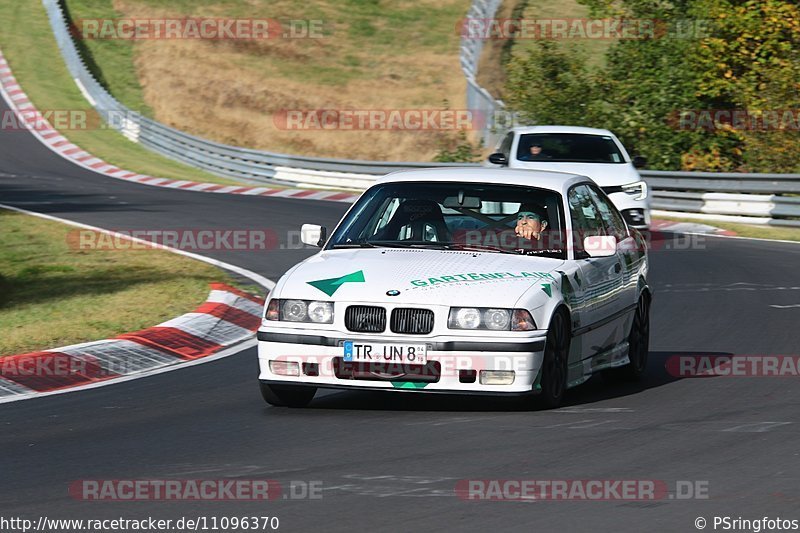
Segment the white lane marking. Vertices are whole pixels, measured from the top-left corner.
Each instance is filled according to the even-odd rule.
[[[780,309],[796,308],[800,308],[800,304],[780,305],[775,305],[773,304],[769,307]]]
[[[722,430],[720,431],[727,432],[766,432],[778,427],[791,424],[793,422],[758,422],[754,423],[746,424],[736,426]]]
[[[125,239],[145,245],[152,248],[164,250],[204,262],[238,274],[248,278],[260,285],[271,291],[275,286],[274,282],[252,271],[221,261],[190,252],[174,248],[142,239],[97,227],[73,221],[20,208],[0,203],[0,207],[9,210],[26,214],[44,219],[63,223],[71,226],[94,231],[109,235],[116,238]]]
[[[27,394],[9,397],[0,398],[0,404],[13,402],[69,393],[98,388],[143,378],[189,367],[207,363],[233,355],[257,345],[257,340],[253,338],[248,340],[210,356],[192,361],[175,363],[176,364],[122,377],[109,380],[92,383],[85,385],[67,389],[47,392],[34,392]]]

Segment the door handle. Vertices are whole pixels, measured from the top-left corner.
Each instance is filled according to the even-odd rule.
[[[614,269],[615,273],[620,273],[622,268],[620,263],[616,263]]]

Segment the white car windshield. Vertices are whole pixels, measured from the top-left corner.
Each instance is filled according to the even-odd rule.
[[[472,183],[413,183],[399,182],[375,185],[362,196],[331,237],[327,249],[366,247],[410,247],[464,250],[532,255],[562,259],[566,257],[562,231],[564,227],[561,198],[557,192],[533,187]]]
[[[556,133],[521,134],[517,150],[517,160],[525,162],[566,162],[619,164],[625,162],[619,148],[610,136],[587,134]]]

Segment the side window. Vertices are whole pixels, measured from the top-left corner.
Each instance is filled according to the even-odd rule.
[[[504,154],[508,160],[510,158],[510,153],[514,138],[514,133],[510,131],[505,137],[499,146],[497,151]]]
[[[594,187],[589,187],[593,200],[597,206],[598,210],[606,228],[606,234],[616,237],[617,241],[621,241],[627,237],[627,228],[621,216],[607,198]]]
[[[576,253],[583,252],[583,240],[589,236],[606,235],[606,229],[600,214],[592,198],[592,193],[587,185],[579,185],[572,188],[568,194],[568,201],[573,229],[573,242]]]

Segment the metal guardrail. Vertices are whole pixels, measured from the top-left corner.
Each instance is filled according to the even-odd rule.
[[[366,161],[295,156],[221,144],[189,134],[159,123],[127,108],[115,99],[92,75],[82,59],[69,30],[69,23],[58,0],[41,0],[47,11],[54,34],[68,69],[86,98],[101,115],[108,119],[110,125],[131,140],[165,156],[218,175],[253,182],[363,190],[378,176],[397,170],[437,166],[466,166],[462,164]],[[652,208],[678,215],[688,214],[709,219],[733,219],[759,223],[800,227],[800,202],[798,198],[781,194],[800,194],[800,174],[749,174],[694,172],[640,171],[653,193]],[[483,44],[480,39],[466,39],[462,37],[460,59],[467,81],[468,108],[481,110],[492,117],[502,104],[476,83],[475,76]],[[474,0],[468,18],[492,18],[502,0]]]
[[[646,180],[652,192],[652,208],[679,216],[688,214],[695,218],[796,227],[800,228],[800,196],[785,196],[790,195],[800,195],[800,174],[761,174],[653,171],[643,170],[641,174]]]
[[[494,146],[503,132],[496,130],[496,120],[500,111],[504,110],[505,106],[503,102],[494,98],[489,92],[478,84],[476,79],[480,58],[484,43],[482,39],[470,37],[469,33],[462,28],[462,34],[460,48],[460,63],[467,82],[467,109],[476,111],[482,116],[487,118],[482,135],[482,139],[485,146]],[[466,21],[473,19],[484,20],[493,18],[503,0],[474,0],[467,15]]]

